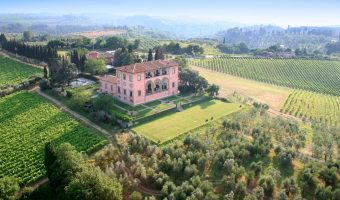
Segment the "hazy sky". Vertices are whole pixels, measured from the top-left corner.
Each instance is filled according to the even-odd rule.
[[[340,25],[340,0],[118,0],[25,0],[0,0],[0,13],[45,13],[68,14],[95,13],[102,13],[116,15],[124,15],[128,16],[135,15],[143,15],[173,17],[187,17],[205,19],[212,19],[222,21],[228,21],[246,23],[252,23],[275,24],[285,26],[289,24],[294,26],[305,25],[315,25],[319,26],[328,25]]]

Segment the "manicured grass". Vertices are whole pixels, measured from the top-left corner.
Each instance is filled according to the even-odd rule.
[[[144,104],[146,106],[150,107],[154,107],[162,103],[160,102],[162,101],[157,100],[155,101],[154,101]]]
[[[181,97],[175,96],[171,96],[162,100],[166,100],[171,101],[179,99]]]
[[[37,68],[17,62],[12,60],[8,58],[5,58],[0,56],[0,88],[3,87],[10,85],[15,85],[20,83],[33,77],[42,76],[42,72],[43,72],[41,69]]]
[[[17,178],[21,184],[23,184],[35,181],[45,176],[44,157],[44,147],[47,142],[57,145],[67,142],[75,146],[77,150],[91,153],[107,143],[105,138],[89,129],[64,113],[41,97],[33,93],[27,92],[20,92],[0,98],[0,136],[1,140],[0,147],[0,177],[7,176],[13,176]]]
[[[171,114],[167,116],[160,118],[148,123],[137,126],[132,130],[146,137],[155,142],[159,141],[162,143],[175,138],[178,136],[206,123],[206,119],[212,120],[210,118],[216,119],[220,118],[229,114],[237,111],[241,109],[239,104],[230,103],[226,103],[221,101],[215,100],[211,100],[199,104],[185,110],[181,112]]]
[[[159,110],[163,110],[176,106],[173,104],[166,104],[162,103],[164,104],[160,104],[153,108],[154,109]]]

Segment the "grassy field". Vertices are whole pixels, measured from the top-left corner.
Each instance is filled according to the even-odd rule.
[[[295,90],[294,92],[290,94],[284,105],[281,110],[282,112],[302,118],[308,120],[316,121],[320,121],[330,125],[340,125],[340,96],[335,96],[322,94],[318,93],[299,90]]]
[[[340,95],[340,62],[338,61],[315,60],[297,59],[268,59],[246,58],[217,58],[215,59],[199,59],[190,61],[190,64],[236,76],[258,81],[292,88],[296,88],[311,91],[336,95]]]
[[[229,114],[237,111],[241,109],[239,104],[230,103],[226,103],[221,101],[214,100],[204,102],[180,112],[176,113],[160,118],[148,123],[133,128],[133,132],[134,131],[138,133],[155,142],[159,141],[162,143],[175,138],[180,135],[189,131],[201,125],[205,124],[207,119],[210,121],[214,119],[220,118]]]
[[[271,107],[278,110],[282,107],[285,101],[293,90],[288,88],[273,85],[259,82],[229,75],[224,73],[217,72],[198,67],[192,67],[193,69],[199,71],[200,75],[201,75],[207,79],[209,83],[214,83],[220,86],[220,94],[223,96],[227,96],[232,95],[235,91],[241,94],[246,95],[256,100],[256,101],[268,104]]]
[[[223,54],[213,45],[208,43],[204,43],[181,41],[174,41],[172,42],[179,43],[182,48],[186,47],[191,44],[192,45],[197,45],[201,46],[204,50],[204,55],[218,55]],[[159,43],[160,45],[167,44],[168,44],[173,41],[167,40],[160,40]]]
[[[0,55],[0,88],[9,85],[15,85],[20,83],[33,77],[40,76],[42,76],[42,70],[34,67],[17,62],[12,60],[8,58],[2,57]]]
[[[68,142],[75,146],[78,151],[93,152],[108,142],[100,135],[90,130],[55,107],[36,94],[28,92],[20,92],[1,98],[0,99],[0,135],[1,139],[0,148],[0,177],[7,176],[12,176],[17,177],[20,183],[23,184],[35,181],[45,176],[44,157],[44,146],[46,142],[50,142],[55,145],[60,144],[64,142]]]

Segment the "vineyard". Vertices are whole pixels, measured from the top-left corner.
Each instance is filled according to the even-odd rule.
[[[8,58],[5,58],[0,56],[0,88],[9,85],[15,85],[31,78],[32,77],[41,76],[42,74],[42,70],[31,66],[20,63],[19,63]]]
[[[334,61],[311,60],[299,59],[276,59],[254,58],[230,58],[198,59],[188,61],[192,65],[193,65],[216,71],[225,73],[236,76],[263,82],[281,86],[329,94],[336,95],[340,95],[340,61]]]
[[[103,137],[93,132],[52,105],[40,97],[30,92],[20,92],[1,98],[0,99],[0,135],[1,139],[0,148],[0,177],[7,176],[12,176],[17,177],[20,183],[23,184],[35,181],[45,176],[44,157],[44,146],[46,142],[50,142],[55,145],[67,142],[75,146],[77,150],[89,153],[97,150],[108,142]]]
[[[307,120],[322,122],[331,125],[336,126],[340,124],[340,97],[338,96],[326,95],[318,93],[305,91],[301,90],[296,90],[290,94],[283,107],[281,111],[287,114],[293,115],[301,118]]]

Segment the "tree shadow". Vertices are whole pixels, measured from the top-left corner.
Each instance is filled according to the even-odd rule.
[[[214,101],[210,100],[211,101],[206,101],[202,103],[199,104],[199,106],[203,109],[209,108],[208,107],[213,105],[216,104]]]

